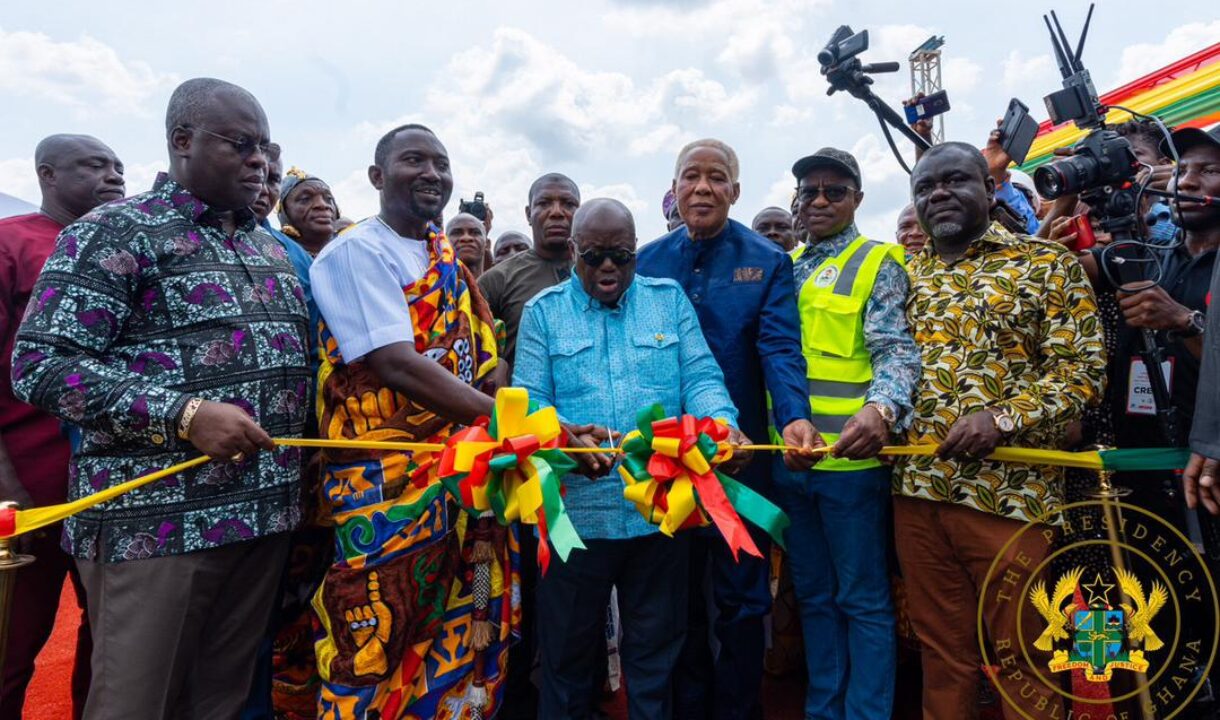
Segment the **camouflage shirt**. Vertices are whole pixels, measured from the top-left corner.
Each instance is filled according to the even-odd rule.
[[[300,436],[308,406],[307,311],[303,293],[283,246],[258,226],[249,211],[239,214],[237,232],[227,237],[215,212],[177,183],[162,176],[150,192],[101,206],[62,231],[33,291],[12,355],[14,387],[19,396],[83,430],[80,443],[71,460],[69,498],[75,499],[199,455],[193,446],[177,437],[176,420],[191,396],[231,403],[243,408],[273,436]],[[65,547],[78,558],[109,562],[185,553],[290,530],[297,524],[301,455],[297,448],[277,448],[237,463],[209,463],[169,477],[68,519],[65,524]]]

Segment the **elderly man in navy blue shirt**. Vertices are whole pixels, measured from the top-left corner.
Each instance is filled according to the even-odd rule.
[[[640,249],[637,272],[644,276],[674,279],[682,286],[694,306],[706,340],[722,370],[731,397],[740,414],[739,429],[757,442],[768,436],[767,390],[770,394],[776,422],[787,445],[803,449],[786,453],[785,464],[794,469],[809,469],[816,458],[810,450],[823,444],[812,426],[790,258],[780,247],[727,216],[740,194],[738,158],[732,148],[719,140],[705,139],[689,143],[678,155],[672,187],[684,225]],[[764,653],[763,618],[770,608],[767,560],[744,555],[736,562],[723,539],[704,531],[692,544],[690,621],[688,638],[677,674],[676,717],[750,718],[759,701]],[[770,482],[768,458],[754,457],[738,477],[753,489],[769,495]],[[720,650],[713,660],[707,624],[708,608],[702,591],[709,573],[717,615],[714,631]],[[756,532],[755,539],[761,549],[769,547],[764,536]]]

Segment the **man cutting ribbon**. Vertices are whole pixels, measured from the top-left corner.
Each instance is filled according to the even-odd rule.
[[[722,374],[703,337],[694,308],[674,281],[635,277],[636,228],[630,211],[616,200],[600,199],[588,202],[575,213],[572,232],[578,255],[574,278],[542,292],[526,304],[517,345],[514,385],[525,388],[539,404],[554,406],[563,419],[577,423],[607,423],[614,432],[634,429],[641,396],[660,403],[666,416],[684,413],[723,418],[735,427],[737,416]],[[602,635],[611,587],[617,587],[623,623],[622,651],[630,718],[662,718],[671,716],[671,677],[686,634],[689,551],[687,534],[667,539],[623,499],[622,484],[607,476],[613,461],[607,456],[593,456],[595,479],[571,478],[567,484],[567,511],[588,549],[573,553],[567,563],[553,563],[538,588],[539,638],[542,662],[540,718],[589,717],[597,655],[589,651]],[[603,427],[585,427],[589,434],[606,440],[610,433]],[[745,438],[734,428],[727,439],[738,443]]]

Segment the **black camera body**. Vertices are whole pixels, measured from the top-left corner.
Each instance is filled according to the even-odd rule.
[[[482,191],[477,191],[474,196],[474,200],[468,201],[461,198],[458,209],[459,213],[467,213],[483,221],[486,221],[487,208]]]
[[[1113,130],[1097,129],[1073,146],[1073,155],[1037,168],[1034,173],[1034,182],[1038,192],[1047,198],[1054,199],[1066,194],[1082,194],[1105,187],[1123,186],[1135,177],[1138,164],[1128,141]]]
[[[1063,88],[1043,98],[1051,119],[1056,124],[1069,121],[1090,133],[1073,147],[1073,155],[1037,168],[1034,173],[1035,188],[1043,197],[1054,199],[1066,194],[1079,194],[1082,200],[1095,209],[1106,230],[1133,228],[1137,202],[1131,187],[1139,166],[1128,141],[1117,133],[1105,128],[1106,107],[1101,103],[1089,73],[1082,63],[1081,57],[1093,10],[1092,4],[1075,52],[1071,47],[1054,12],[1048,18],[1044,16],[1063,80]]]

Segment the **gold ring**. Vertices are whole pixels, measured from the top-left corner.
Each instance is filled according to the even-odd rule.
[[[238,452],[230,458],[231,462],[237,463],[241,462],[244,458],[244,453]]]

